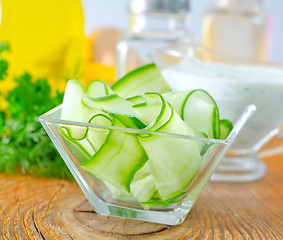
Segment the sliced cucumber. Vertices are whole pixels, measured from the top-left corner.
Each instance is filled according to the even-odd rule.
[[[152,136],[153,134],[140,137],[139,140],[144,148],[149,158],[148,163],[150,167],[151,173],[155,183],[161,199],[164,201],[171,199],[181,194],[189,184],[196,174],[199,169],[201,163],[200,158],[199,148],[196,142],[185,139],[161,136],[163,137]],[[189,128],[179,116],[170,104],[169,105],[159,93],[145,93],[147,105],[143,106],[135,107],[136,112],[140,115],[143,121],[148,124],[147,129],[153,131],[157,131],[167,133],[181,134],[194,136],[194,132]]]
[[[86,171],[96,176],[101,179],[110,183],[116,187],[129,193],[130,193],[130,184],[133,179],[135,174],[139,169],[143,167],[147,160],[147,156],[144,150],[137,139],[134,135],[117,130],[111,130],[106,139],[104,143],[96,153],[91,159],[91,160],[81,165]],[[113,121],[113,125],[124,126],[119,121],[114,119]]]
[[[198,141],[178,135],[185,135],[206,138],[227,138],[233,126],[231,122],[225,119],[220,121],[217,105],[209,94],[202,90],[170,92],[170,88],[154,64],[149,64],[131,72],[114,84],[111,90],[103,81],[97,80],[90,81],[84,93],[82,84],[75,80],[69,81],[67,85],[62,108],[61,118],[67,120],[92,123],[93,124],[113,126],[115,128],[95,127],[83,127],[72,125],[61,125],[60,129],[65,141],[79,161],[82,168],[103,181],[112,193],[121,200],[130,201],[130,196],[146,208],[154,206],[164,206],[176,203],[188,193],[188,188],[201,167],[202,163],[202,157],[211,146],[204,141]],[[142,129],[150,131],[135,134],[115,127]],[[158,134],[154,132],[161,132],[170,134]]]
[[[76,80],[71,80],[67,82],[67,84],[62,105],[61,115],[61,119],[66,120],[81,122],[88,122],[90,118],[93,113],[92,109],[83,104],[82,100],[84,91],[82,83]],[[81,139],[81,140],[85,137],[87,129],[86,127],[80,126],[69,125],[65,127],[69,129],[69,135],[74,139]]]
[[[132,196],[139,202],[145,202],[150,200],[156,192],[157,191],[156,189],[154,180],[151,174],[148,162],[135,174],[135,176],[130,186]]]
[[[88,106],[95,109],[101,109],[105,111],[110,113],[114,113],[128,116],[133,117],[137,117],[136,113],[132,107],[133,104],[125,99],[121,97],[116,94],[112,94],[103,97],[95,98],[91,98],[84,95],[83,100],[84,103]]]
[[[180,116],[181,116],[183,104],[187,97],[190,93],[190,91],[171,91],[173,92],[169,92],[165,94],[164,95],[165,99],[170,103],[178,114]]]
[[[67,83],[64,95],[62,106],[61,115],[61,119],[66,120],[78,121],[82,118],[81,114],[78,114],[78,112],[81,112],[82,104],[82,98],[84,90],[83,87],[82,83],[76,80],[69,80]]]
[[[120,189],[106,181],[103,181],[103,182],[108,189],[111,193],[111,198],[113,198],[119,201],[130,203],[130,202],[134,202],[133,197],[128,193],[123,190]]]
[[[82,139],[77,139],[73,138],[70,132],[70,128],[65,125],[66,126],[61,126],[59,129],[62,135],[67,139],[69,144],[70,143],[76,147],[75,154],[79,162],[82,163],[87,162],[95,153],[105,141],[106,138],[109,132],[109,130],[108,129],[91,127],[87,129],[86,133]],[[89,121],[89,123],[104,125],[112,125],[112,119],[105,113],[96,113]],[[82,156],[79,152],[80,151],[86,156]]]
[[[140,101],[140,99],[145,99],[141,96],[135,96],[129,101],[121,97],[116,94],[109,88],[107,84],[100,80],[94,80],[89,83],[86,89],[86,94],[83,98],[84,103],[91,107],[95,109],[101,109],[107,112],[112,113],[112,117],[113,116],[120,120],[126,127],[133,128],[144,128],[145,126],[139,119],[135,117],[136,115],[135,111],[131,108],[135,101]]]
[[[142,121],[135,117],[131,117],[124,115],[118,114],[114,114],[114,113],[110,115],[116,118],[125,125],[125,127],[129,128],[138,129],[142,129],[146,127],[146,126]]]
[[[125,75],[124,77],[119,80],[112,86],[112,90],[122,97],[129,97],[142,94],[146,92],[156,92],[163,93],[171,91],[169,86],[161,74],[156,65],[152,63],[153,64],[148,64],[134,70]]]
[[[219,117],[218,107],[213,99],[206,91],[198,89],[193,91],[188,94],[183,104],[181,114],[182,119],[196,132],[202,132],[206,134],[209,138],[213,138],[217,139],[220,136]]]
[[[112,116],[116,118],[125,125],[125,127],[137,129],[145,128],[145,124],[137,118],[137,114],[133,108],[132,109],[133,104],[129,101],[128,101],[123,98],[122,98],[116,94],[112,94],[103,97],[97,98],[90,98],[84,97],[84,101],[87,105],[97,109],[100,109],[111,114]]]
[[[152,175],[151,174],[147,176],[138,180],[132,182],[131,185],[131,193],[135,199],[139,202],[145,202],[149,201],[157,190],[156,189],[154,180]]]
[[[134,105],[144,103],[146,101],[144,97],[141,95],[137,95],[126,99],[128,101],[132,102]]]
[[[197,96],[194,93],[194,97],[198,97],[202,101],[205,97],[207,103],[211,104],[211,106],[215,106],[215,110],[213,119],[216,120],[215,129],[210,131],[213,132],[214,130],[213,138],[219,138],[223,139],[227,137],[231,131],[233,127],[233,125],[229,120],[223,119],[225,120],[220,120],[219,124],[217,123],[218,121],[219,115],[217,106],[214,101],[209,95],[208,97],[208,93],[204,92],[202,95],[202,93]],[[178,114],[184,118],[185,113],[184,115],[183,109],[186,101],[188,101],[189,97],[190,97],[191,91],[174,91],[164,94],[165,99],[170,103],[171,103],[174,108]],[[197,132],[198,136],[207,138],[211,137],[212,133],[209,137],[208,135],[208,131],[206,132]],[[218,132],[218,126],[220,123],[220,135]],[[198,105],[200,111],[202,105]],[[189,112],[187,113],[190,115],[193,113]],[[202,120],[199,124],[203,124]],[[201,129],[200,125],[197,129]],[[199,91],[204,91],[202,90],[196,90]]]
[[[149,159],[148,163],[149,163],[151,173],[162,201],[166,201],[174,198],[185,192],[187,187],[190,183],[197,173],[201,164],[201,159],[198,145],[195,141],[181,138],[165,136],[159,137],[154,136],[154,137],[149,136],[149,137],[138,138],[147,153]],[[161,132],[190,135],[194,132],[189,132],[187,127],[182,120],[170,105],[167,106],[170,108],[171,115],[170,119],[157,130]]]
[[[220,119],[220,139],[224,139],[227,138],[233,128],[233,124],[230,121],[226,119],[222,119],[221,121]]]
[[[90,127],[88,130],[87,134],[87,138],[92,145],[95,152],[97,152],[105,141],[109,133],[109,129],[101,128]],[[111,117],[107,114],[102,112],[94,115],[89,121],[89,123],[102,125],[106,125],[111,126],[113,121]]]
[[[64,127],[60,127],[59,130],[63,136],[64,137],[63,139],[68,148],[71,149],[73,154],[79,162],[79,163],[83,163],[89,161],[89,160],[95,152],[95,151],[90,141],[89,142],[87,138],[81,139],[83,140],[78,140],[71,137],[69,131],[70,131],[69,128]]]
[[[133,107],[138,115],[139,115],[141,120],[147,125],[145,129],[147,130],[154,131],[160,127],[168,121],[171,115],[171,111],[162,95],[158,93],[145,93],[146,100],[146,104],[138,104],[134,106]]]
[[[104,82],[100,80],[94,80],[90,82],[89,82],[87,86],[85,91],[87,95],[91,98],[94,98],[103,97],[114,93],[108,85]]]

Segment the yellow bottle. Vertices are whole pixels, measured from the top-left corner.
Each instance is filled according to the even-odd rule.
[[[47,78],[54,89],[64,89],[66,80],[72,78],[83,79],[85,60],[84,16],[80,0],[1,0],[2,9],[2,13],[0,29],[0,41],[9,41],[11,48],[10,52],[2,56],[9,61],[9,79],[1,83],[1,91],[12,87],[11,82],[11,78],[22,74],[27,71],[35,78]]]

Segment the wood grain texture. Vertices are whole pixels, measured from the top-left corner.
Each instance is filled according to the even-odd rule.
[[[28,176],[0,174],[0,239],[10,240],[19,239],[37,239],[56,240],[66,239],[71,240],[98,239],[102,240],[125,239],[163,239],[177,239],[181,240],[188,239],[283,239],[283,154],[264,158],[268,166],[267,176],[258,181],[250,183],[209,183],[194,206],[184,223],[175,227],[101,216],[95,213],[90,206],[78,186],[74,183],[62,180],[39,178],[33,178]],[[281,140],[275,139],[266,148],[263,153],[270,147],[277,147]]]

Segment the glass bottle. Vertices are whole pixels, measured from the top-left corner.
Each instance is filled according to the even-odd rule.
[[[218,0],[216,7],[207,11],[203,19],[202,40],[203,47],[234,57],[251,60],[263,60],[264,54],[266,15],[266,11],[262,0]]]
[[[187,30],[187,22],[189,10],[189,0],[177,0],[173,1],[169,0],[128,0],[129,20],[129,24],[128,29],[117,45],[117,66],[116,78],[119,78],[123,76],[128,72],[138,67],[147,63],[152,62],[150,55],[157,50],[172,44],[177,44],[182,41],[190,41],[191,36]]]

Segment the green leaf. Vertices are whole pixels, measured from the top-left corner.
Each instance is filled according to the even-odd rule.
[[[10,46],[9,43],[5,42],[1,42],[0,40],[0,54],[5,51],[9,51],[10,50]]]
[[[7,75],[8,66],[8,62],[0,58],[0,81],[4,79]],[[8,43],[4,43],[0,41],[0,54],[5,51],[9,51],[10,49],[10,47]]]
[[[0,59],[0,81],[4,79],[7,75],[8,66],[8,62],[4,60]]]

